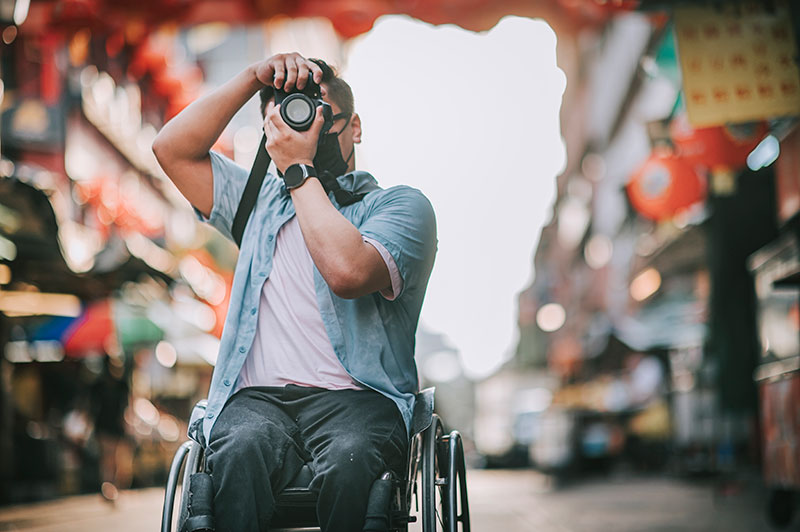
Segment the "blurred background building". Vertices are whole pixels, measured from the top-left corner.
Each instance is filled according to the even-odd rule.
[[[538,237],[530,286],[519,286],[517,347],[493,374],[479,378],[464,371],[446,331],[420,330],[417,360],[424,383],[436,385],[443,416],[470,437],[475,465],[529,465],[561,476],[614,468],[735,475],[740,470],[759,470],[780,504],[800,485],[800,456],[797,452],[800,354],[798,215],[800,208],[800,77],[797,64],[800,9],[792,2],[694,2],[633,0],[483,1],[204,1],[3,0],[2,17],[0,185],[0,503],[23,501],[94,490],[104,481],[123,487],[160,484],[193,404],[205,395],[217,352],[237,249],[210,228],[197,224],[188,205],[159,168],[149,148],[157,129],[195,98],[271,52],[295,49],[343,63],[353,38],[370,31],[381,15],[405,14],[432,24],[456,24],[470,31],[488,31],[506,14],[544,19],[556,33],[556,62],[566,78],[559,120],[568,161],[556,180],[552,214]],[[247,167],[261,135],[253,100],[220,138],[216,148]]]

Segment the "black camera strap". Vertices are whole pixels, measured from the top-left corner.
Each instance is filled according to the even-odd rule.
[[[240,249],[244,230],[251,213],[254,207],[260,190],[267,172],[271,159],[265,147],[267,135],[263,134],[256,155],[254,163],[252,167],[232,224],[231,233],[236,244]]]
[[[266,149],[266,135],[262,135],[252,167],[232,224],[231,233],[236,244],[240,249],[244,231],[255,204],[267,172],[271,159]],[[336,177],[327,171],[322,171],[318,177],[327,193],[333,192],[337,202],[341,206],[349,205],[362,200],[366,193],[355,193],[348,190],[342,189]]]

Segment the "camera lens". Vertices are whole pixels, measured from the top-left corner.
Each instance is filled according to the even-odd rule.
[[[293,128],[299,131],[304,131],[310,126],[314,119],[315,113],[314,102],[304,94],[298,93],[294,93],[286,97],[281,104],[281,115],[285,122]]]
[[[287,104],[286,111],[287,116],[294,122],[300,123],[306,121],[310,117],[311,109],[307,102],[301,99],[294,99]]]

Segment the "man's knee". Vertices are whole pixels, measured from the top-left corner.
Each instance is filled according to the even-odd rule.
[[[371,479],[378,475],[384,466],[382,457],[377,447],[367,439],[354,434],[335,438],[320,456],[317,464],[318,468],[317,472],[326,476],[337,478],[340,482],[345,479],[356,481],[363,479]]]
[[[242,425],[220,434],[212,433],[209,443],[209,459],[211,463],[225,463],[227,467],[239,467],[250,468],[257,467],[262,464],[269,467],[269,456],[276,454],[278,449],[284,448],[290,436],[272,423],[266,422],[258,425],[250,424]]]

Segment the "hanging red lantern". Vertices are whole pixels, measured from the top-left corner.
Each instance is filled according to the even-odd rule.
[[[744,166],[748,155],[768,133],[768,126],[762,122],[757,122],[695,129],[690,124],[685,113],[677,116],[670,124],[670,135],[678,156],[695,166],[702,167],[711,170],[718,169],[735,170]]]
[[[705,195],[705,186],[692,165],[666,150],[655,150],[650,157],[632,176],[626,188],[631,203],[638,213],[648,219],[659,221],[669,219],[679,212],[703,200]]]

